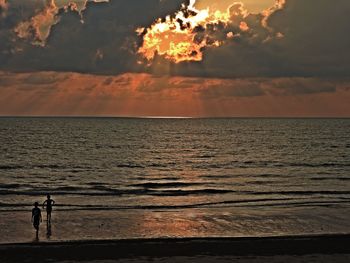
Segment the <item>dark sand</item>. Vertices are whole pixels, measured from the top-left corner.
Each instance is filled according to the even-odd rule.
[[[32,243],[10,244],[0,245],[0,262],[73,262],[77,261],[94,262],[107,262],[111,260],[127,262],[142,262],[151,260],[157,262],[229,262],[234,259],[243,262],[350,262],[350,235],[325,235],[321,236],[298,236],[251,238],[195,238],[173,239],[137,239],[121,240],[87,241]]]

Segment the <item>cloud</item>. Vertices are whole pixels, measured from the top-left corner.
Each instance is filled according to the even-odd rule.
[[[218,77],[227,78],[258,77],[347,77],[350,70],[350,50],[346,47],[350,46],[350,37],[346,33],[350,18],[347,14],[350,7],[350,2],[345,0],[338,1],[336,6],[332,0],[312,0],[308,1],[292,0],[287,0],[281,9],[275,8],[268,11],[268,15],[262,14],[251,14],[245,17],[237,16],[230,18],[230,22],[221,29],[215,31],[214,39],[222,41],[227,33],[231,35],[216,47],[208,47],[202,50],[203,61],[197,62],[187,62],[170,66],[170,74],[186,76]],[[158,67],[157,64],[161,65],[165,63],[163,59],[157,58],[150,68],[150,72],[158,72],[167,73],[162,66]],[[241,32],[239,26],[243,21],[250,29],[246,32]]]
[[[59,8],[56,5],[54,0],[52,0],[47,2],[47,6],[39,13],[32,17],[30,20],[19,23],[15,30],[18,37],[24,39],[29,39],[33,45],[40,45],[44,46],[46,40],[50,33],[52,26],[56,24],[59,20],[57,16]]]
[[[160,1],[156,0],[141,1],[113,0],[109,2],[95,1],[88,1],[80,13],[74,8],[61,8],[57,13],[57,6],[55,1],[51,1],[49,5],[39,6],[38,10],[33,8],[32,16],[26,16],[23,20],[16,18],[16,23],[6,31],[8,44],[1,48],[5,63],[0,64],[1,68],[12,71],[40,71],[44,70],[67,71],[107,74],[117,74],[125,72],[138,70],[136,52],[140,40],[135,31],[137,27],[151,24],[156,17],[164,16],[180,8],[182,0],[173,1],[169,0]],[[12,6],[12,14],[23,7],[18,3]],[[28,0],[34,5],[34,0]],[[84,22],[80,21],[83,16]]]
[[[294,0],[278,1],[274,7],[252,15],[241,3],[230,4],[219,12],[198,10],[193,1],[175,0],[112,0],[108,1],[66,0],[0,0],[0,115],[108,115],[237,116],[349,116],[350,83],[349,79],[350,65],[350,37],[348,33],[350,2],[346,0],[338,0],[336,4],[330,0]],[[163,30],[151,34],[157,26]],[[158,43],[151,42],[157,38]]]
[[[62,73],[58,74],[54,72],[40,72],[32,73],[20,74],[5,72],[0,72],[0,88],[6,89],[11,88],[15,89],[21,87],[21,88],[25,87],[28,89],[35,89],[44,87],[47,88],[53,87],[54,85],[58,85],[68,79],[70,75],[69,73]]]
[[[237,84],[229,85],[225,85],[218,87],[209,87],[200,90],[200,94],[205,98],[217,99],[220,98],[244,97],[257,97],[265,95],[265,92],[257,85],[245,85],[248,83],[242,83],[238,85]]]
[[[325,79],[307,78],[286,78],[278,79],[280,78],[275,78],[270,81],[266,83],[266,82],[261,83],[261,85],[266,87],[272,95],[282,96],[295,95],[304,95],[322,93],[334,93],[337,91],[337,87],[340,87],[342,81],[334,81]]]
[[[214,49],[221,46],[225,46],[227,42],[236,41],[243,37],[249,39],[262,42],[277,35],[272,28],[269,28],[266,21],[273,13],[282,8],[284,1],[278,1],[275,6],[258,14],[250,14],[241,2],[235,2],[227,7],[225,11],[209,9],[197,9],[195,6],[196,1],[191,1],[190,6],[183,6],[181,10],[172,15],[167,16],[165,19],[161,18],[157,19],[155,23],[147,28],[139,28],[138,32],[143,38],[143,42],[138,52],[144,56],[149,61],[153,60],[157,56],[162,56],[175,63],[180,63],[186,61],[202,61],[204,51],[209,48]]]
[[[252,97],[271,96],[275,97],[286,96],[301,96],[325,93],[335,93],[339,89],[343,90],[343,84],[348,82],[346,81],[340,81],[312,78],[245,78],[241,79],[206,79],[197,89],[198,93],[205,98],[209,99],[213,99],[235,97]]]
[[[19,38],[30,40],[33,45],[38,45],[45,46],[47,38],[49,37],[52,27],[60,21],[60,12],[75,11],[80,14],[83,23],[82,11],[86,9],[87,2],[93,2],[98,3],[107,2],[110,0],[47,0],[45,5],[42,8],[42,10],[38,11],[37,14],[30,18],[29,20],[21,22],[16,26],[15,31]]]
[[[350,97],[350,80],[336,80],[293,78],[235,79],[214,79],[156,76],[148,74],[123,74],[116,76],[107,76],[86,74],[51,72],[19,73],[0,72],[0,115],[103,115],[126,116],[277,116],[350,116],[348,104]],[[305,89],[310,91],[305,95]]]
[[[350,37],[346,34],[350,20],[347,13],[350,7],[349,0],[338,0],[336,6],[332,0],[311,0],[307,1],[293,0],[280,1],[273,7],[258,14],[249,14],[241,4],[234,4],[228,7],[227,12],[216,13],[212,11],[206,18],[189,25],[184,19],[202,14],[194,9],[188,9],[189,1],[155,0],[112,0],[108,2],[94,1],[47,1],[31,0],[25,1],[13,0],[7,6],[6,17],[0,18],[0,57],[2,70],[19,72],[34,71],[55,71],[78,72],[90,74],[121,74],[129,72],[141,72],[159,75],[216,78],[339,78],[347,77],[350,70]],[[167,23],[185,32],[174,45],[176,49],[184,48],[184,55],[172,51],[168,41],[163,50],[151,45],[145,46],[145,39],[155,26],[155,22],[159,24]],[[175,17],[181,9],[182,20]],[[144,29],[139,35],[135,32],[139,27]],[[182,45],[184,41],[190,45]]]
[[[8,5],[7,0],[0,0],[0,17],[5,17],[7,15]]]

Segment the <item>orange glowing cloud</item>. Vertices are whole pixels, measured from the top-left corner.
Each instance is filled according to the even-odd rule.
[[[0,17],[4,17],[6,16],[6,12],[8,8],[8,5],[7,0],[0,0]]]
[[[28,39],[33,38],[32,43],[36,45],[45,45],[46,40],[49,35],[51,27],[56,24],[60,20],[56,16],[58,12],[58,9],[56,5],[54,0],[51,0],[48,4],[46,8],[41,12],[27,21],[21,23],[15,28],[15,32],[16,32],[19,38]]]
[[[164,19],[158,18],[155,23],[148,28],[138,28],[137,33],[143,37],[143,44],[138,51],[147,61],[151,61],[158,55],[163,56],[167,59],[173,62],[178,63],[185,61],[201,61],[203,58],[203,51],[207,48],[218,47],[224,44],[227,40],[239,35],[250,30],[248,23],[244,21],[250,14],[241,2],[236,2],[228,6],[224,12],[217,9],[210,9],[209,7],[200,10],[195,7],[197,0],[191,0],[189,6],[182,6],[182,9],[172,16],[168,16]],[[262,17],[261,26],[267,28],[267,19],[273,12],[283,7],[285,0],[281,0],[276,2],[275,6],[262,12]],[[224,31],[226,38],[223,38],[220,31]]]
[[[275,5],[270,8],[267,9],[262,12],[263,17],[262,23],[264,27],[269,28],[267,21],[271,14],[272,14],[277,10],[279,10],[283,8],[286,3],[286,0],[276,0],[275,3]]]
[[[176,63],[184,61],[198,61],[202,60],[202,50],[204,47],[217,46],[221,45],[220,40],[213,40],[209,41],[208,37],[204,37],[201,39],[196,39],[196,34],[200,31],[205,31],[209,25],[217,25],[221,23],[226,24],[229,22],[230,16],[229,9],[225,12],[218,11],[212,12],[208,9],[198,10],[195,7],[195,0],[191,0],[189,6],[183,6],[182,9],[173,16],[166,16],[165,21],[158,19],[149,29],[138,29],[137,32],[142,35],[145,31],[143,38],[143,46],[139,49],[139,53],[143,55],[148,60],[152,60],[157,54],[162,55],[166,58]]]
[[[0,7],[4,9],[7,9],[7,3],[8,5],[7,0],[0,0]]]
[[[81,16],[83,10],[85,10],[88,1],[99,2],[107,2],[110,0],[50,0],[46,2],[46,7],[38,13],[27,21],[20,22],[15,29],[17,36],[22,39],[26,39],[30,40],[33,45],[45,46],[47,38],[50,35],[51,27],[58,23],[60,19],[58,16],[59,10],[63,8],[65,11],[72,10],[77,11]]]

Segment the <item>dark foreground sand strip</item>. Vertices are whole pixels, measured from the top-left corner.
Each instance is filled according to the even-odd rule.
[[[145,256],[150,257],[191,256],[202,255],[209,255],[213,256],[218,255],[230,255],[245,256],[249,255],[260,256],[285,255],[328,254],[350,254],[350,235],[327,235],[325,236],[297,236],[254,238],[194,238],[172,239],[145,239],[123,240],[99,241],[83,241],[40,243],[10,244],[0,245],[0,262],[18,262],[33,261],[40,262],[44,259],[61,260],[87,260],[114,259]]]

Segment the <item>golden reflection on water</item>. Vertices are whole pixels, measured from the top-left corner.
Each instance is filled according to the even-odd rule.
[[[165,214],[163,217],[161,213],[154,214],[148,213],[144,213],[142,218],[140,217],[141,220],[138,225],[139,229],[138,232],[143,232],[145,236],[154,236],[179,237],[193,237],[198,236],[205,235],[205,230],[209,227],[207,221],[203,220],[200,214],[194,213],[179,212],[170,217]]]

